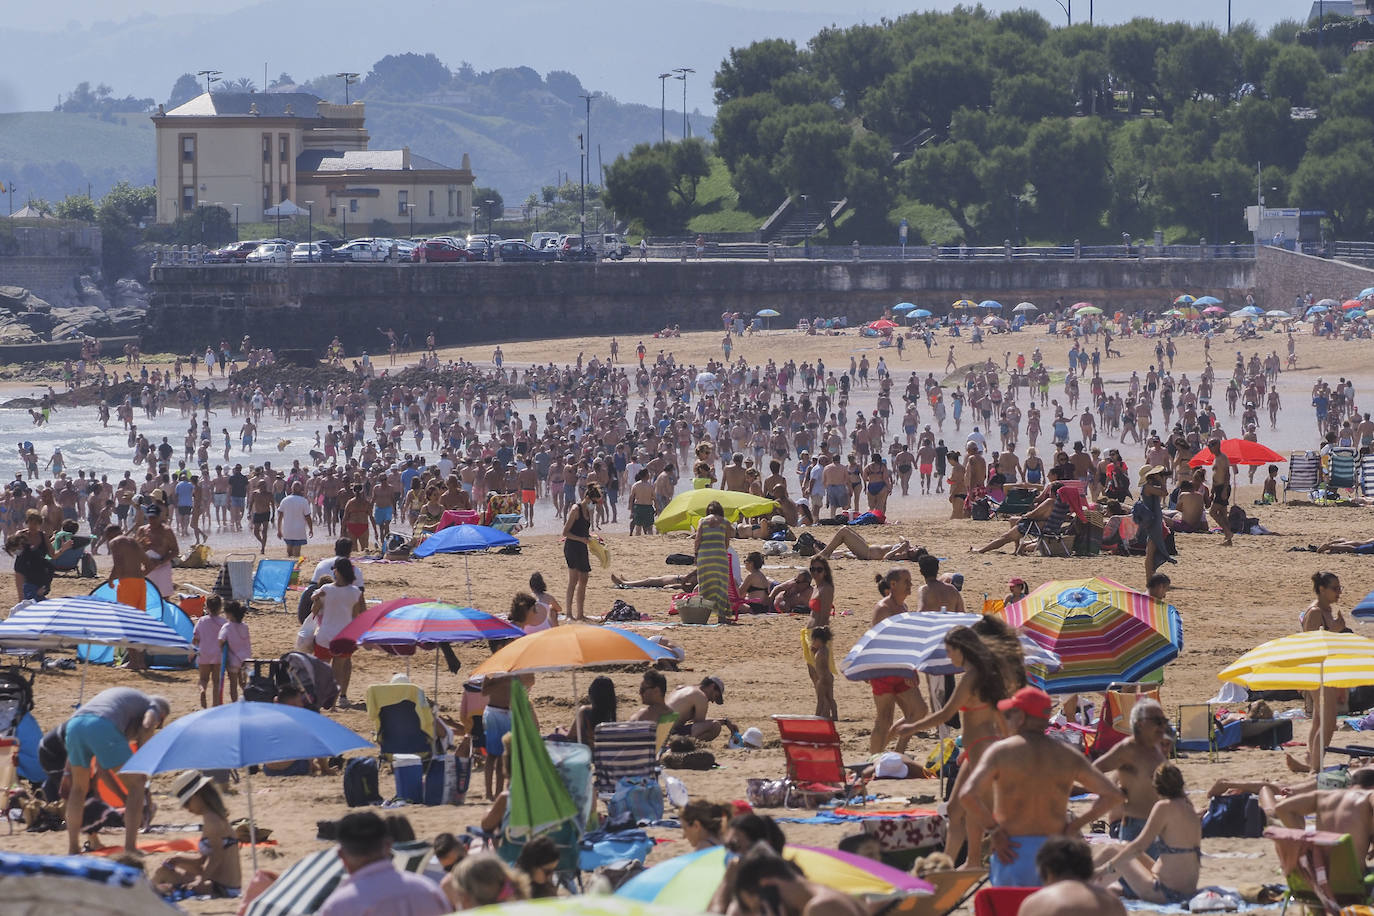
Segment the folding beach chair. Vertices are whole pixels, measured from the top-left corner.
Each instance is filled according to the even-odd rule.
[[[251,608],[252,602],[264,602],[275,605],[280,604],[283,610],[286,610],[285,596],[296,568],[297,561],[290,559],[260,559],[253,577],[251,596],[249,602]]]
[[[1131,734],[1130,713],[1137,701],[1148,698],[1158,702],[1160,694],[1159,684],[1135,683],[1112,683],[1104,693],[1104,703],[1097,724],[1097,729],[1091,740],[1089,747],[1090,757],[1098,758]]]
[[[1354,489],[1357,485],[1356,470],[1355,466],[1356,458],[1356,451],[1352,448],[1332,448],[1330,455],[1330,461],[1326,483],[1326,488],[1330,491],[1335,491],[1339,489]]]
[[[251,602],[253,593],[254,565],[257,560],[255,554],[227,554],[221,572],[215,584],[214,591],[226,600],[237,600],[247,603]]]
[[[1374,454],[1362,456],[1359,463],[1359,482],[1361,495],[1365,497],[1374,496]]]
[[[1324,831],[1312,831],[1270,826],[1263,831],[1263,836],[1272,840],[1288,887],[1283,910],[1293,901],[1335,916],[1345,907],[1370,903],[1372,876],[1366,878],[1361,855],[1356,853],[1350,835]]]
[[[1224,727],[1217,723],[1211,704],[1191,704],[1179,706],[1178,740],[1176,746],[1180,750],[1196,752],[1206,750],[1210,763],[1218,759],[1218,751],[1237,746],[1242,738],[1241,721]]]
[[[789,715],[773,715],[778,726],[787,765],[785,805],[792,808],[794,797],[803,802],[829,798],[840,793],[846,803],[856,799],[862,802],[863,784],[847,770],[843,762],[841,741],[833,721],[822,717]]]
[[[317,911],[347,875],[336,849],[332,847],[307,855],[293,864],[240,910],[245,916],[296,916]],[[394,866],[399,870],[422,874],[432,855],[432,846],[425,841],[394,842],[391,856]]]
[[[1309,494],[1318,488],[1321,466],[1320,458],[1313,451],[1290,453],[1288,464],[1288,475],[1283,478],[1283,497],[1286,501],[1286,492],[1293,491],[1303,494]]]
[[[1043,556],[1069,556],[1072,552],[1065,540],[1069,533],[1067,529],[1070,506],[1064,499],[1056,497],[1049,517],[1042,521],[1030,521],[1026,537],[1022,541],[1023,545],[1029,542],[1032,550]],[[1057,549],[1058,553],[1052,552]]]
[[[997,507],[994,514],[1004,516],[1022,515],[1031,509],[1036,499],[1036,491],[1020,488],[1008,489],[1006,497]]]
[[[657,724],[652,722],[603,722],[596,726],[593,752],[594,786],[599,797],[613,793],[622,778],[641,778],[658,781],[657,752]]]
[[[77,535],[72,538],[73,547],[67,550],[60,556],[52,560],[52,567],[55,574],[73,574],[80,578],[94,578],[97,574],[94,557],[90,555],[88,549],[92,541],[90,537]]]
[[[384,759],[398,754],[412,754],[428,760],[436,751],[437,739],[433,711],[425,695],[417,685],[404,683],[372,685],[368,688],[365,697],[366,709],[374,730],[375,740]]]
[[[934,886],[934,893],[927,895],[911,895],[900,899],[884,913],[906,916],[943,916],[957,909],[987,880],[988,873],[986,869],[966,868],[952,870],[928,872],[922,878]]]

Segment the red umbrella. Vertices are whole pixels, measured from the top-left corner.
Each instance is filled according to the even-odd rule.
[[[1084,301],[1082,302],[1074,303],[1070,308],[1071,310],[1075,310],[1086,307],[1092,307],[1092,303]]]
[[[1233,465],[1256,466],[1276,462],[1286,461],[1285,457],[1260,443],[1242,439],[1226,439],[1221,442],[1222,453],[1228,458]],[[1214,455],[1205,445],[1202,450],[1189,461],[1190,467],[1210,466],[1214,461]]]
[[[870,323],[869,327],[870,327],[876,330],[890,330],[899,326],[896,323],[887,319],[880,319]]]
[[[1341,307],[1345,310],[1349,310],[1359,308],[1364,308],[1365,304],[1358,300],[1354,299],[1350,299],[1342,303]]]
[[[427,597],[402,597],[389,600],[368,608],[351,622],[333,639],[329,648],[336,653],[344,653],[357,649],[357,639],[375,626],[379,620],[395,609],[409,605],[434,602],[438,599]],[[415,645],[388,645],[378,647],[391,654],[402,655],[414,655]]]

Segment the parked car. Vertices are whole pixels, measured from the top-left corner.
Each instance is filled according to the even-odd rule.
[[[412,261],[417,262],[425,261],[437,263],[448,262],[467,262],[470,258],[469,252],[464,248],[458,246],[447,240],[431,239],[418,245],[412,255]]]
[[[497,254],[502,262],[540,262],[556,260],[556,253],[546,250],[536,249],[522,239],[507,239],[496,244],[495,249]]]
[[[621,260],[631,253],[631,247],[623,236],[617,233],[604,233],[601,237],[601,250],[604,256],[616,260]]]
[[[492,251],[493,243],[486,239],[470,237],[467,241],[466,249],[469,253],[469,260],[474,261],[492,260]]]
[[[390,245],[383,240],[375,239],[358,239],[341,246],[337,251],[342,259],[357,262],[374,262],[385,261],[390,258]]]
[[[306,262],[322,262],[326,259],[324,255],[324,249],[328,247],[316,242],[302,242],[295,245],[291,251],[290,260],[297,263]]]
[[[565,237],[558,254],[559,261],[583,261],[596,262],[599,258],[599,254],[594,245],[594,238],[587,238],[587,244],[583,245],[583,237],[570,235]]]
[[[244,260],[248,263],[287,263],[290,258],[291,251],[288,243],[271,242],[258,245]]]
[[[419,244],[409,239],[390,239],[386,240],[395,248],[395,259],[399,261],[410,261],[415,250]]]
[[[204,263],[232,263],[241,262],[261,244],[261,239],[236,242],[206,254],[204,258]]]
[[[549,246],[550,242],[555,242],[560,238],[560,233],[540,231],[532,234],[529,241],[532,247],[539,249],[543,249]]]

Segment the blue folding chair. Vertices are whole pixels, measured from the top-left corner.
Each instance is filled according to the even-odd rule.
[[[291,559],[263,559],[258,562],[252,585],[252,594],[249,602],[250,608],[253,602],[264,602],[281,605],[282,610],[286,610],[285,596],[296,567],[296,561]]]

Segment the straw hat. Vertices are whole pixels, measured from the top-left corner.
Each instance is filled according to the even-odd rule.
[[[1139,470],[1139,479],[1143,481],[1154,475],[1166,472],[1167,468],[1163,466],[1151,465],[1146,465]]]
[[[213,782],[212,778],[203,774],[197,770],[187,770],[179,774],[173,787],[173,793],[176,797],[180,805],[184,806],[202,789]]]

